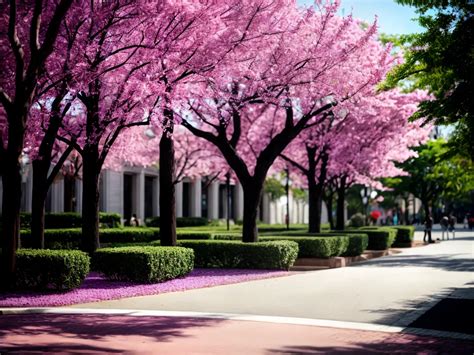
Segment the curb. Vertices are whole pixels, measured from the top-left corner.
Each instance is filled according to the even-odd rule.
[[[321,327],[346,329],[390,333],[396,333],[448,338],[455,339],[470,340],[474,341],[474,335],[461,333],[417,328],[395,326],[378,324],[318,319],[254,315],[244,314],[220,313],[191,312],[181,311],[156,311],[125,309],[98,309],[76,308],[61,308],[0,308],[0,315],[54,314],[72,315],[77,314],[83,315],[90,314],[113,315],[122,315],[136,317],[171,317],[198,318],[217,319],[235,321],[246,321],[296,325],[314,326]]]

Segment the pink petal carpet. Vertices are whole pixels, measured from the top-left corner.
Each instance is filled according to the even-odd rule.
[[[291,273],[286,271],[262,270],[220,269],[196,269],[184,277],[154,284],[140,284],[129,282],[114,281],[108,280],[98,273],[91,272],[79,288],[65,292],[51,292],[29,291],[0,294],[0,307],[45,307],[64,306],[76,304],[140,296],[150,295],[223,285],[290,275]]]

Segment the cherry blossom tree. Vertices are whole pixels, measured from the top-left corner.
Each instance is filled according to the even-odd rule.
[[[423,90],[407,94],[402,93],[396,90],[376,94],[375,95],[361,98],[350,114],[361,118],[358,125],[354,125],[341,132],[341,143],[336,145],[331,152],[332,156],[328,169],[328,174],[331,180],[331,184],[337,196],[336,218],[336,229],[344,229],[344,204],[346,189],[357,183],[379,189],[384,188],[379,181],[380,178],[398,176],[406,174],[403,170],[396,167],[395,163],[404,161],[416,154],[411,148],[420,145],[428,139],[432,127],[428,126],[421,127],[418,123],[409,122],[409,118],[417,109],[417,105],[426,98],[426,94]]]
[[[257,228],[256,224],[257,210],[267,172],[278,156],[303,130],[320,125],[330,119],[330,108],[381,79],[378,71],[358,70],[356,58],[375,33],[375,25],[363,30],[358,22],[351,17],[343,18],[336,17],[337,3],[326,2],[305,10],[299,9],[291,3],[276,11],[266,21],[252,23],[249,27],[252,38],[259,39],[235,51],[229,56],[235,64],[230,72],[227,67],[217,68],[195,92],[188,102],[189,115],[181,115],[182,124],[196,135],[214,144],[220,151],[242,184],[244,196],[243,242],[253,242],[257,240]]]
[[[2,176],[3,190],[3,229],[2,248],[3,252],[2,263],[2,284],[6,287],[12,284],[16,265],[16,251],[19,241],[19,218],[21,195],[21,179],[19,158],[22,153],[29,110],[36,91],[38,76],[49,57],[55,50],[55,44],[60,28],[61,22],[66,15],[73,1],[69,0],[63,0],[51,2],[36,1],[19,4],[15,1],[3,2],[0,6],[1,13],[0,20],[0,56],[3,62],[0,78],[0,102],[2,106],[2,115],[6,116],[6,124],[1,126],[2,143],[0,147],[1,162],[4,167]]]

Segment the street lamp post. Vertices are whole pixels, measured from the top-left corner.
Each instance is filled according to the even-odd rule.
[[[290,176],[289,167],[287,166],[285,170],[286,174],[286,183],[285,187],[286,197],[286,225],[288,231],[290,228],[290,214],[289,193],[289,184]]]
[[[226,180],[227,204],[227,210],[226,223],[227,229],[229,232],[230,228],[230,216],[231,200],[230,181],[230,173],[229,170],[226,174]]]

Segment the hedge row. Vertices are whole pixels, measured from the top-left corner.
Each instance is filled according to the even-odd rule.
[[[17,253],[16,286],[19,289],[62,290],[67,290],[79,287],[89,272],[90,266],[90,260],[88,255],[80,251],[70,250],[38,250],[20,249]]]
[[[158,232],[157,228],[126,227],[122,228],[108,228],[100,230],[100,243],[131,243],[148,242],[152,240],[158,239]],[[82,230],[79,228],[72,228],[68,229],[55,229],[45,230],[45,248],[52,249],[76,249],[80,248],[82,234]],[[21,230],[21,243],[22,247],[27,248],[32,247],[31,231],[27,230]]]
[[[296,242],[299,248],[298,257],[301,258],[328,258],[342,255],[347,250],[349,243],[349,237],[343,236],[313,237],[315,236],[298,236],[290,237],[282,236],[280,237],[260,237],[260,241],[270,241],[283,240]]]
[[[197,217],[177,217],[176,220],[177,227],[186,227],[201,226],[205,226],[209,225],[209,221],[207,218]],[[148,227],[159,227],[160,225],[160,217],[158,216],[156,217],[151,217],[146,219],[145,222]]]
[[[395,241],[393,245],[395,247],[411,247],[413,240],[414,240],[415,228],[414,226],[391,226],[391,228],[393,228],[397,230],[397,235]]]
[[[368,243],[367,250],[384,250],[390,248],[395,240],[397,233],[395,229],[385,227],[375,228],[363,227],[359,229],[352,229],[341,231],[333,231],[332,233],[354,234],[360,234],[362,233],[368,235]]]
[[[82,218],[81,214],[74,212],[66,212],[62,213],[45,213],[45,229],[55,229],[78,228],[82,227]],[[102,228],[116,228],[121,226],[121,215],[116,213],[111,213],[99,212],[99,222]],[[31,223],[31,213],[25,212],[20,213],[20,224],[22,229],[30,229]]]
[[[98,250],[93,257],[93,269],[102,273],[108,278],[114,280],[153,283],[172,279],[186,275],[193,269],[194,263],[194,255],[193,250],[187,248],[173,247],[163,247],[142,246],[138,247],[104,248]]]
[[[200,240],[184,240],[178,241],[178,245],[184,247],[193,249],[195,256],[195,266],[203,268],[229,268],[252,269],[279,269],[288,270],[294,263],[298,254],[298,244],[290,241],[273,241],[253,243],[244,243],[232,241]]]

